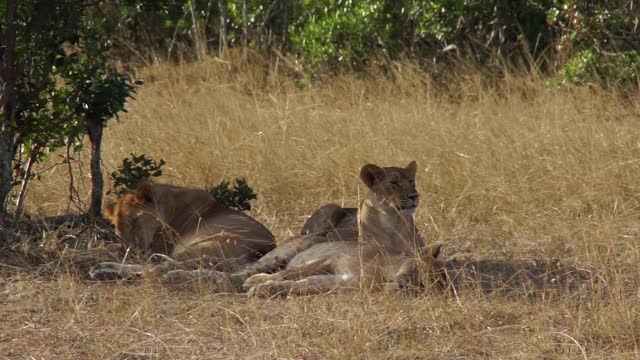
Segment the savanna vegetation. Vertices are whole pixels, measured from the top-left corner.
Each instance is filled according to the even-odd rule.
[[[640,103],[637,99],[639,62],[638,5],[635,1],[238,1],[62,1],[0,0],[0,74],[1,86],[0,193],[3,197],[0,260],[0,356],[8,358],[102,358],[125,359],[170,358],[394,358],[403,359],[546,358],[633,359],[639,357],[640,321],[640,187]],[[98,261],[146,261],[119,246],[118,238],[99,214],[103,194],[112,197],[137,184],[140,178],[205,189],[246,211],[268,227],[279,241],[299,231],[306,217],[325,202],[357,207],[365,190],[357,174],[364,163],[403,166],[412,159],[419,163],[417,186],[422,198],[415,220],[428,242],[441,241],[455,289],[453,294],[426,293],[419,296],[363,292],[257,300],[201,281],[179,287],[166,286],[152,277],[140,281],[105,283],[88,281],[86,271]]]

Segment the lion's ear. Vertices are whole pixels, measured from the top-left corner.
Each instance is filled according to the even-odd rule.
[[[112,219],[114,216],[116,203],[112,201],[109,201],[104,204],[103,209],[105,217]]]
[[[404,168],[409,172],[415,177],[417,170],[417,165],[416,161],[412,161]]]
[[[381,168],[373,164],[366,164],[361,169],[360,176],[365,185],[370,188],[376,183],[384,179],[385,175],[384,169]]]
[[[420,249],[424,260],[432,259],[436,259],[439,256],[441,248],[445,244],[441,242],[437,242],[435,243],[430,245],[426,245]]]
[[[153,202],[153,188],[151,183],[144,183],[138,187],[136,191],[135,196],[137,200],[143,203],[149,203]]]

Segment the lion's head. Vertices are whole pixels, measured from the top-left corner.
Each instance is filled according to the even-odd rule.
[[[365,184],[370,190],[369,199],[375,205],[379,205],[392,208],[405,214],[413,215],[419,203],[419,195],[415,186],[415,180],[417,168],[417,162],[413,161],[404,168],[398,167],[385,167],[383,168],[373,164],[367,164],[361,168],[360,177]]]
[[[149,210],[154,208],[154,201],[153,190],[151,184],[144,184],[134,191],[124,195],[116,202],[106,203],[104,207],[104,212],[106,217],[111,220],[114,225],[116,233],[122,238],[126,245],[144,249],[149,246],[155,234],[163,225],[158,216],[154,212]]]

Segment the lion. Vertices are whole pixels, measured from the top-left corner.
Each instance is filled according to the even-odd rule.
[[[269,253],[237,272],[230,274],[208,271],[171,271],[166,276],[177,282],[196,277],[208,277],[219,281],[223,275],[239,289],[249,289],[251,293],[265,292],[262,282],[269,283],[273,290],[282,290],[282,281],[291,281],[291,277],[304,281],[298,284],[309,283],[308,279],[299,277],[305,274],[322,273],[323,287],[315,281],[312,287],[318,291],[323,291],[332,286],[344,285],[370,278],[353,276],[358,262],[354,262],[361,250],[369,265],[359,269],[375,273],[375,283],[384,282],[407,285],[407,279],[415,278],[416,264],[423,263],[438,269],[439,246],[426,246],[415,226],[414,215],[419,203],[419,195],[415,186],[417,166],[415,160],[404,167],[380,167],[370,163],[362,167],[360,176],[369,191],[360,208],[345,208],[332,204],[321,206],[304,224],[302,234],[285,240]],[[294,293],[303,291],[295,286],[287,290]],[[286,267],[284,272],[268,275],[282,268]],[[309,286],[304,285],[304,292],[310,292]],[[349,282],[341,281],[347,278]]]
[[[253,274],[244,281],[243,287],[249,295],[268,296],[280,293],[291,294],[310,294],[327,292],[338,287],[361,287],[397,289],[411,285],[422,287],[426,285],[422,280],[428,278],[420,276],[420,270],[431,274],[442,271],[444,265],[437,260],[442,244],[438,243],[427,246],[415,227],[414,214],[419,202],[419,195],[415,187],[416,165],[415,161],[404,168],[391,167],[382,168],[370,163],[362,167],[360,177],[369,190],[358,211],[359,227],[352,227],[353,210],[336,207],[323,207],[314,214],[303,229],[308,232],[259,259],[257,264],[265,263],[268,258],[271,264],[286,261],[286,269],[272,274],[264,273]],[[443,271],[436,281],[440,286],[445,287],[446,279]],[[257,268],[256,263],[241,272],[245,275]],[[286,259],[291,253],[295,253],[292,258]]]
[[[376,290],[395,291],[405,289],[423,289],[435,284],[441,291],[447,287],[448,281],[446,275],[445,264],[438,259],[442,243],[423,246],[414,256],[392,249],[386,249],[383,242],[329,242],[317,244],[295,256],[288,264],[285,270],[270,274],[262,273],[253,275],[246,280],[243,285],[249,296],[298,295],[306,295],[324,293],[341,288],[353,289],[362,288]]]
[[[219,203],[205,190],[181,187],[166,184],[144,183],[135,190],[124,195],[114,203],[107,203],[104,207],[105,216],[111,220],[117,233],[126,245],[143,252],[165,255],[176,262],[197,265],[204,263],[208,266],[231,270],[254,261],[275,247],[275,239],[271,232],[263,225],[248,215]],[[90,272],[91,278],[129,277],[142,274],[144,269],[139,265],[129,265],[108,262],[95,265]]]
[[[358,221],[360,216],[360,227],[365,237],[389,238],[399,235],[405,241],[409,241],[414,248],[424,247],[424,241],[416,229],[413,215],[419,203],[419,195],[415,186],[417,163],[413,161],[405,167],[379,167],[373,164],[367,164],[361,168],[360,176],[369,191],[360,208],[344,208],[334,204],[324,205],[314,212],[304,225],[301,234],[285,240],[275,249],[242,270],[232,275],[233,282],[242,284],[249,276],[259,273],[267,273],[275,271],[285,266],[294,256],[316,244],[328,242],[357,242],[360,232]],[[393,220],[397,223],[388,223]]]

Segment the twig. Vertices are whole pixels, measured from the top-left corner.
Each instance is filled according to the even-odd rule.
[[[167,51],[167,61],[170,61],[171,59],[171,54],[173,50],[173,48],[176,42],[176,39],[179,27],[176,24],[172,37],[170,45]],[[183,19],[185,14],[183,12]]]
[[[582,355],[582,356],[585,360],[589,358],[588,357],[585,348],[573,337],[565,333],[561,332],[557,331],[559,332],[550,332],[542,334],[543,335],[547,334],[550,335],[560,335],[565,337],[572,341],[579,349],[581,351]]]
[[[89,219],[90,217],[86,214],[77,215],[71,214],[62,215],[47,217],[43,219],[44,224],[52,226],[60,226],[68,223],[77,224],[85,224],[89,223]]]
[[[22,209],[27,188],[29,181],[31,177],[31,170],[36,159],[37,151],[37,144],[32,151],[32,152],[28,159],[26,164],[24,178],[21,185],[16,203],[16,207],[15,211],[18,219],[21,217]]]
[[[263,20],[259,26],[258,28],[257,35],[257,46],[259,49],[262,44],[262,33],[267,22],[278,13],[278,11],[274,12],[273,11],[273,10],[278,3],[278,0],[273,0],[275,1],[272,1],[267,11]]]
[[[66,148],[66,162],[68,166],[68,172],[70,180],[69,183],[69,199],[66,211],[69,212],[71,204],[74,200],[74,194],[80,208],[81,200],[78,192],[74,184],[74,178],[71,163],[70,151],[71,145],[71,141],[68,141]]]
[[[115,39],[125,46],[126,47],[138,58],[146,65],[144,66],[150,66],[151,64],[145,56],[144,56],[137,50],[126,40],[119,36],[115,35],[113,35]]]

